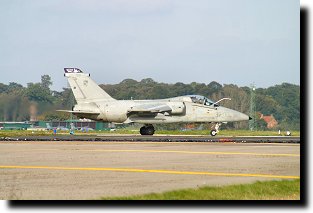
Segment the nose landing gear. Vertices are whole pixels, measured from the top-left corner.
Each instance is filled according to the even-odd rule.
[[[211,136],[216,136],[217,132],[215,129],[210,131]]]
[[[152,124],[147,124],[149,125],[146,125],[140,128],[140,134],[143,135],[153,135],[155,131],[155,130]]]
[[[210,132],[211,136],[216,136],[219,131],[219,127],[221,126],[221,123],[217,123],[215,124],[211,127],[211,131]]]

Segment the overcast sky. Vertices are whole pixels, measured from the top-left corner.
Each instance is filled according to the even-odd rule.
[[[29,82],[39,82],[41,75],[47,74],[52,77],[53,85],[52,89],[59,91],[68,85],[63,75],[63,67],[76,67],[88,72],[97,83],[118,83],[128,77],[139,81],[144,78],[152,78],[156,81],[170,83],[182,82],[186,83],[197,82],[206,84],[215,81],[224,84],[236,84],[240,86],[248,86],[253,82],[258,87],[268,87],[285,82],[300,84],[300,0],[135,0],[0,0],[0,83],[16,82],[25,86]]]

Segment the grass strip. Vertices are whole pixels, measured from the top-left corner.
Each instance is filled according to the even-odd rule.
[[[129,196],[123,197],[103,197],[99,199],[104,200],[300,200],[300,180],[283,180],[279,181],[273,180],[275,181],[258,181],[254,183],[250,184],[244,184],[234,185],[215,187],[210,187],[208,186],[195,189],[188,189],[178,190],[161,193],[154,193],[142,195]]]
[[[275,131],[260,131],[238,130],[221,130],[218,136],[286,136],[285,131],[280,135]],[[0,137],[35,136],[43,136],[54,135],[52,130],[48,131],[38,131],[18,130],[0,130]],[[210,135],[209,130],[190,130],[186,131],[172,130],[157,130],[155,134],[166,135]],[[75,135],[79,136],[80,135],[86,135],[95,136],[101,134],[139,134],[139,130],[119,129],[113,132],[109,131],[91,131],[87,132],[75,131]],[[56,135],[69,135],[69,131],[58,131]],[[300,131],[292,131],[292,136],[300,136]]]

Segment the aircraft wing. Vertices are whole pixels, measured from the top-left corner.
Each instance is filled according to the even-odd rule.
[[[76,114],[85,114],[94,115],[98,115],[101,113],[89,111],[78,111],[64,110],[55,110],[61,112],[66,112]]]
[[[154,115],[158,113],[163,113],[172,111],[172,108],[165,104],[141,104],[143,105],[138,105],[130,108],[127,113],[128,115],[129,116],[135,114],[140,116],[141,115]]]

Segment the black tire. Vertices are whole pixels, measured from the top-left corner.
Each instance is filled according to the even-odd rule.
[[[153,135],[155,131],[153,127],[147,127],[146,130],[146,135]]]
[[[146,135],[146,131],[147,133],[146,129],[148,129],[144,126],[140,128],[140,134],[142,135]]]
[[[211,130],[210,132],[211,136],[216,136],[217,135],[217,131],[215,130]]]
[[[144,126],[140,128],[140,134],[143,135],[153,135],[155,131],[155,130],[153,126]]]

